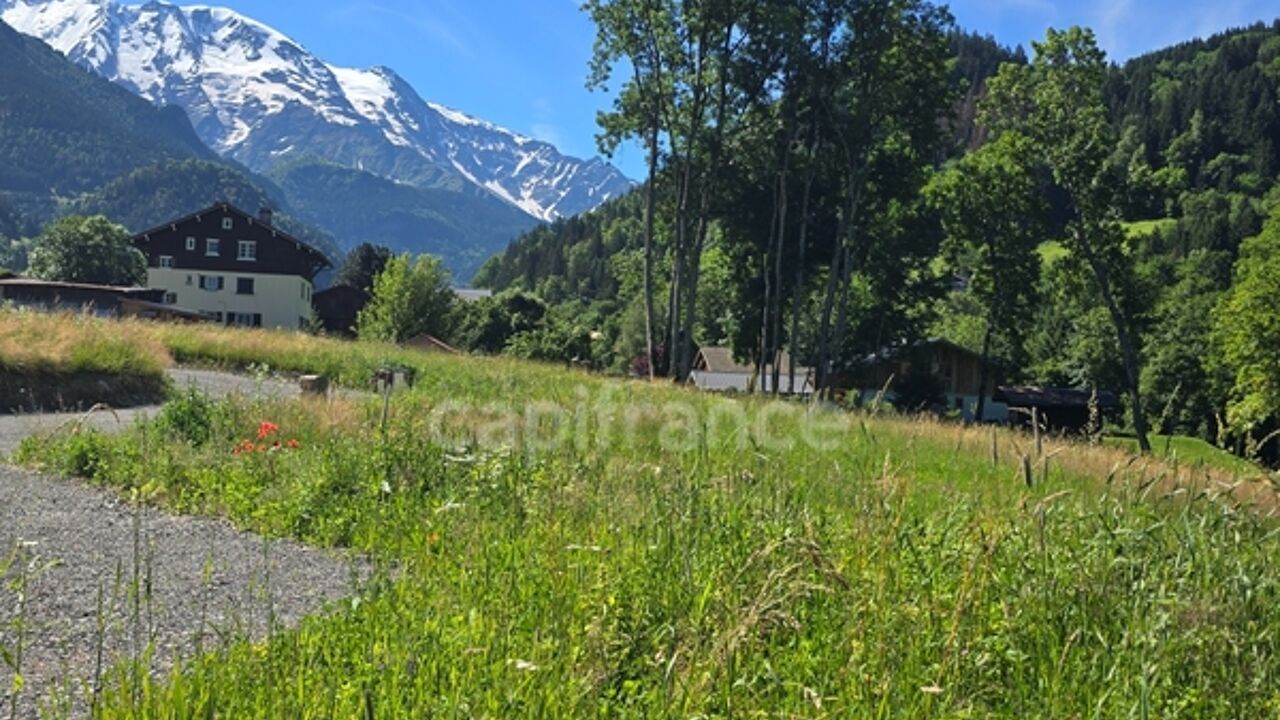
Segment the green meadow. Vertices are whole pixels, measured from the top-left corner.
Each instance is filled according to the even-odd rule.
[[[340,395],[308,400],[209,399],[182,388],[161,414],[116,436],[72,428],[26,441],[15,458],[26,465],[66,474],[178,512],[221,516],[258,533],[360,552],[373,568],[350,598],[264,639],[235,638],[159,678],[132,671],[129,661],[113,670],[95,712],[101,718],[254,717],[946,717],[1271,717],[1280,712],[1280,528],[1269,518],[1277,497],[1266,479],[1175,458],[1135,458],[1122,448],[1084,444],[930,420],[816,409],[793,403],[712,397],[681,389],[514,361],[400,354],[420,372],[415,388],[389,397]],[[261,332],[251,337],[274,366],[287,356],[338,369],[386,349]],[[217,338],[194,335],[182,346],[212,361]]]

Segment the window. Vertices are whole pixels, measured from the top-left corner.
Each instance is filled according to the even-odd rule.
[[[200,275],[200,288],[205,290],[214,291],[219,291],[223,289],[224,285],[224,278],[221,276],[212,276]]]
[[[226,324],[249,327],[260,327],[262,322],[260,313],[248,313],[228,312],[226,318]]]
[[[233,219],[230,217],[223,217],[221,225],[223,230],[229,230],[233,229]]]
[[[237,278],[237,286],[236,293],[243,295],[254,295],[254,278]]]
[[[185,284],[189,286],[193,285],[193,275],[191,274],[187,274],[186,276],[186,280]]]
[[[256,260],[256,241],[238,241],[237,250],[237,259],[243,261],[252,261]]]
[[[220,243],[218,239],[208,238],[206,241],[206,256],[218,256],[220,253]]]
[[[160,255],[158,258],[158,266],[161,268],[173,268],[173,257],[168,255]]]
[[[166,292],[164,295],[164,304],[174,304],[177,302],[177,298],[176,293],[172,292]]]
[[[187,236],[185,239],[185,247],[187,251],[193,251],[196,249],[197,239],[193,236]]]

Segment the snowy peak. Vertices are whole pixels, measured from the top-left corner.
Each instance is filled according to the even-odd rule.
[[[261,171],[290,153],[306,153],[414,185],[447,185],[449,175],[484,189],[542,220],[580,213],[628,190],[632,185],[620,172],[598,159],[582,160],[562,155],[554,147],[445,106],[423,100],[411,85],[389,68],[353,69],[328,65],[281,32],[226,8],[203,6],[178,6],[154,0],[143,5],[125,5],[102,0],[0,0],[0,18],[20,31],[41,38],[75,62],[122,85],[158,104],[175,104],[185,109],[202,139],[219,152]]]

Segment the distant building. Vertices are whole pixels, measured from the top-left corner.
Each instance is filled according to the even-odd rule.
[[[316,316],[325,330],[332,334],[353,336],[357,317],[360,312],[370,300],[370,295],[363,290],[345,285],[336,285],[314,293],[312,301],[312,306]],[[464,288],[452,288],[456,298],[464,302],[473,302],[493,295],[492,290]]]
[[[358,314],[368,302],[369,295],[361,289],[345,285],[336,285],[324,290],[315,292],[312,298],[312,306],[316,317],[325,331],[332,334],[348,336],[354,336]]]
[[[147,256],[147,284],[163,290],[162,303],[198,310],[213,316],[216,321],[226,325],[275,327],[299,329],[306,327],[312,315],[313,281],[317,273],[332,264],[325,255],[306,243],[273,226],[271,210],[262,209],[256,217],[223,202],[139,234],[131,241]]]
[[[426,352],[440,353],[453,355],[460,354],[458,350],[449,345],[443,341],[431,335],[424,333],[406,341],[402,345],[407,348],[411,348]]]
[[[465,302],[472,302],[493,296],[493,291],[489,289],[465,288],[459,288],[455,287],[453,290],[456,296],[461,300]]]
[[[741,363],[735,360],[731,349],[725,347],[709,346],[700,349],[695,359],[688,381],[702,390],[747,392],[753,390],[772,393],[772,366],[766,366],[764,374],[757,376],[755,366]],[[797,365],[795,375],[795,395],[810,395],[813,390],[813,374],[811,368]],[[790,392],[791,356],[782,350],[779,365],[779,387],[784,395]]]
[[[163,303],[164,289],[131,287],[53,281],[8,275],[0,278],[0,301],[18,306],[50,311],[88,312],[103,317],[122,317],[126,316],[179,321],[205,321],[209,319],[203,314]]]
[[[1105,390],[1020,386],[1001,386],[996,389],[995,398],[1012,409],[1011,418],[1015,424],[1030,426],[1033,409],[1042,426],[1051,431],[1078,432],[1088,427],[1091,421],[1101,424],[1104,419],[1113,415],[1122,407],[1119,398],[1113,393]]]
[[[894,386],[910,376],[920,373],[931,375],[938,381],[947,409],[957,410],[967,420],[973,420],[979,395],[986,394],[982,420],[1001,422],[1008,419],[1008,406],[993,397],[992,392],[997,385],[998,371],[993,366],[989,371],[985,389],[981,387],[981,355],[943,338],[931,338],[913,344],[884,349],[863,359],[844,382],[860,394],[859,401],[867,404],[883,391],[886,400],[892,402],[896,396]]]

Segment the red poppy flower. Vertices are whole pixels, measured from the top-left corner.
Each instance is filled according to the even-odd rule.
[[[296,439],[288,439],[287,446],[292,449],[298,449],[300,446],[300,442]]]
[[[258,439],[265,439],[273,435],[279,431],[279,426],[269,421],[264,420],[260,424],[258,430]]]

